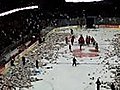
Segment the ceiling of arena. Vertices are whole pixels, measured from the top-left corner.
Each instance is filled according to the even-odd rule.
[[[104,10],[106,6],[108,10],[110,8],[114,9],[118,9],[118,7],[120,7],[119,3],[120,1],[118,0],[103,0],[99,2],[88,3],[87,1],[87,3],[81,2],[77,4],[78,3],[69,3],[64,1],[66,0],[0,0],[0,13],[13,9],[18,8],[26,7],[34,5],[38,5],[40,9],[41,8],[50,9],[54,10],[54,8],[62,8],[63,11],[65,8],[69,8],[69,7],[73,8],[77,9],[75,8],[80,9],[80,8],[83,9],[88,9],[89,11],[89,7],[91,9],[95,9],[95,7],[97,7],[95,11],[100,8],[104,8],[102,9]],[[107,6],[108,4],[108,8]],[[101,4],[98,4],[99,3]],[[104,6],[101,6],[102,5]]]

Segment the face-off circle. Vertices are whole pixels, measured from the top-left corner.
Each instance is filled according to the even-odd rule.
[[[85,57],[96,57],[100,55],[96,52],[86,52],[79,49],[75,49],[74,51],[73,49],[73,56],[82,58]]]

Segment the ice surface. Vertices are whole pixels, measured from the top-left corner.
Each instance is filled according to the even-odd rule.
[[[70,36],[68,27],[66,29],[67,31],[64,30],[64,32],[60,31],[51,33],[50,36],[46,42],[41,45],[38,46],[31,52],[25,57],[29,57],[32,66],[29,68],[34,68],[35,66],[34,64],[36,59],[38,59],[41,64],[39,69],[34,69],[39,71],[43,72],[34,76],[33,74],[32,77],[40,79],[40,80],[31,83],[32,85],[33,86],[28,88],[30,89],[25,88],[22,90],[96,90],[96,84],[97,78],[99,78],[101,83],[101,89],[99,90],[110,90],[110,86],[111,82],[115,82],[115,77],[116,67],[120,61],[118,60],[118,56],[115,54],[114,47],[112,39],[115,37],[114,35],[120,32],[119,30],[107,29],[102,29],[93,30],[95,29],[87,30],[78,30],[74,29],[75,41],[73,46],[72,47],[72,51],[76,49],[79,49],[79,46],[77,42],[80,35],[81,33],[85,38],[87,34],[88,35],[94,37],[97,42],[98,42],[99,48],[99,52],[92,52],[88,49],[93,49],[95,48],[91,45],[89,46],[85,46],[81,47],[84,49],[80,52],[87,53],[95,53],[99,54],[99,56],[93,57],[85,56],[87,57],[76,57],[77,61],[77,66],[75,67],[72,66],[73,52],[70,52],[69,48],[68,50],[68,45],[66,45],[64,39],[66,36]]]
[[[72,57],[73,59],[72,51],[71,53],[68,49],[68,46],[66,46],[57,51],[62,53],[59,53],[59,56],[56,62],[58,63],[54,64],[48,64],[49,66],[53,66],[53,69],[51,70],[46,70],[46,74],[44,76],[43,80],[38,82],[35,82],[33,85],[34,89],[33,87],[32,90],[40,90],[38,89],[45,90],[96,90],[96,81],[99,77],[102,84],[101,86],[101,90],[110,90],[110,87],[107,85],[114,81],[114,74],[111,73],[111,71],[115,71],[115,69],[109,70],[109,66],[114,64],[114,65],[118,64],[114,61],[117,59],[117,56],[108,56],[108,54],[112,53],[113,47],[112,45],[111,47],[112,40],[116,32],[116,30],[108,29],[100,29],[96,31],[85,31],[79,30],[81,31],[74,30],[74,33],[77,38],[75,39],[76,42],[79,37],[80,34],[83,34],[84,38],[87,35],[93,36],[95,39],[99,44],[99,51],[100,49],[99,56],[97,57],[84,57],[82,58],[76,57],[78,63],[79,63],[76,67],[72,67]],[[72,46],[72,50],[73,50],[80,47],[76,44],[78,43],[73,43],[75,44]],[[86,46],[84,52],[88,52],[87,48]],[[107,65],[108,61],[110,65]],[[106,58],[107,57],[109,58]]]

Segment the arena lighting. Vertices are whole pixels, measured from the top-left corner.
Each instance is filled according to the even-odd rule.
[[[14,13],[19,11],[31,9],[35,9],[39,7],[37,6],[28,6],[30,7],[19,8],[11,10],[6,12],[0,13],[0,17]]]
[[[64,0],[67,2],[92,2],[97,1],[95,2],[102,1],[104,0]]]

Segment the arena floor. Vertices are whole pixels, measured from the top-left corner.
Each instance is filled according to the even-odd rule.
[[[48,37],[46,37],[46,41],[40,45],[38,45],[30,52],[25,56],[26,58],[30,63],[26,64],[27,70],[23,71],[25,75],[28,69],[32,71],[31,78],[37,78],[38,80],[31,83],[31,87],[23,88],[21,89],[24,90],[97,90],[96,87],[96,82],[99,77],[101,84],[100,90],[111,90],[109,84],[110,86],[111,82],[115,82],[115,74],[111,73],[117,69],[115,68],[111,68],[112,66],[116,66],[120,63],[114,49],[113,39],[118,38],[115,35],[120,33],[120,30],[108,29],[89,29],[85,30],[79,29],[73,29],[73,32],[75,36],[75,40],[73,45],[72,46],[72,51],[71,53],[68,47],[69,46],[65,43],[65,39],[66,35],[70,40],[71,38],[70,29],[68,28],[63,28],[65,29],[55,30],[50,33]],[[84,45],[81,50],[79,49],[78,40],[78,39],[81,33],[85,39],[86,35],[88,35],[92,37],[94,37],[97,42],[99,47],[100,48],[97,52],[92,44],[88,46]],[[72,66],[72,60],[74,56],[77,60],[77,66]],[[39,69],[36,69],[34,65],[35,61],[36,60],[40,61],[39,65]],[[18,67],[25,68],[23,67],[22,67],[21,60],[20,62],[15,62]],[[15,67],[12,67],[13,71],[12,70],[7,73],[9,74],[14,71],[17,66]],[[21,88],[17,87],[18,90]],[[31,66],[29,65],[33,65],[33,67]],[[70,41],[69,44],[71,44]]]
[[[30,90],[96,90],[96,84],[97,78],[99,78],[101,83],[101,90],[111,90],[109,86],[108,85],[112,82],[114,82],[114,74],[110,73],[115,70],[114,69],[110,69],[108,68],[112,65],[117,65],[119,62],[120,61],[116,62],[117,56],[113,54],[115,53],[115,52],[113,48],[114,47],[112,44],[112,39],[116,37],[114,35],[120,32],[119,30],[108,29],[84,30],[78,30],[74,29],[75,41],[72,47],[72,52],[70,52],[67,45],[61,47],[59,44],[61,43],[65,44],[65,41],[58,41],[58,43],[57,45],[61,48],[56,52],[57,54],[57,58],[52,63],[48,63],[47,66],[46,66],[42,68],[43,72],[43,74],[39,74],[36,76],[34,77],[38,77],[43,80],[35,82],[34,81],[32,89]],[[99,50],[97,53],[92,45],[88,46],[84,46],[82,47],[82,51],[79,50],[78,39],[80,35],[81,33],[84,37],[87,35],[94,37],[97,42],[98,42],[99,46]],[[77,60],[77,66],[75,67],[72,66],[72,58],[75,56]],[[59,31],[56,33],[63,33],[63,36],[66,33],[70,33],[70,30],[68,29],[65,31]],[[49,69],[44,68],[47,67],[53,67]],[[69,34],[68,35],[68,37],[70,37]],[[55,37],[54,35],[53,38]]]

